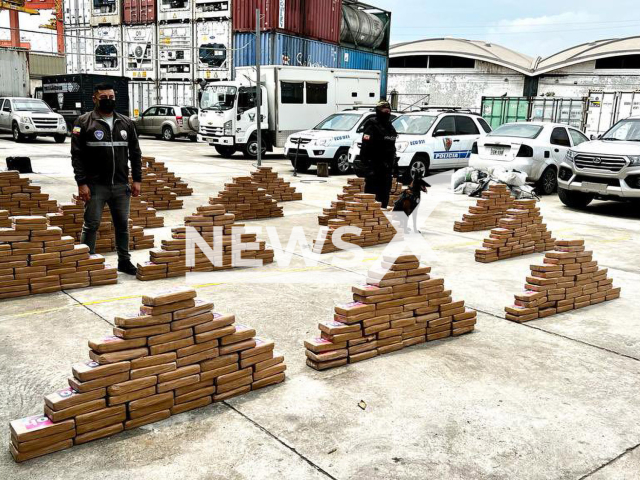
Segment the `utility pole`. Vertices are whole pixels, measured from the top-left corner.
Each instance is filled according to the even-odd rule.
[[[262,152],[261,145],[262,147],[261,118],[261,102],[262,98],[261,91],[261,72],[260,68],[261,56],[261,38],[260,11],[259,7],[256,11],[256,73],[257,77],[256,88],[256,99],[257,107],[256,111],[257,123],[257,166],[260,167],[262,160]]]

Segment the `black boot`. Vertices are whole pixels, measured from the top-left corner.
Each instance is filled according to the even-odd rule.
[[[126,260],[124,261],[119,261],[118,264],[118,271],[126,274],[133,275],[135,276],[137,272],[137,268],[132,264],[130,260]]]

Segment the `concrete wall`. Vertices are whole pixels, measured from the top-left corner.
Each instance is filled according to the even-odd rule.
[[[512,70],[486,62],[476,61],[476,69],[406,69],[390,68],[388,93],[395,89],[400,93],[399,99],[400,107],[407,106],[419,100],[425,95],[429,95],[428,101],[429,105],[438,105],[457,106],[480,110],[482,96],[501,96],[505,94],[509,96],[522,96],[524,87],[524,75]]]

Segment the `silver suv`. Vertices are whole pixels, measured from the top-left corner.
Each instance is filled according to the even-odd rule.
[[[39,136],[52,136],[57,143],[64,143],[68,131],[65,120],[62,116],[52,111],[50,107],[41,99],[17,97],[0,98],[0,131],[11,132],[15,142],[21,142],[27,140],[33,140]]]
[[[197,108],[171,105],[157,105],[149,108],[145,111],[140,116],[133,119],[139,135],[152,135],[157,138],[161,138],[167,141],[171,141],[178,137],[188,137],[191,141],[196,142],[198,130],[197,119]]]
[[[628,118],[617,123],[597,140],[583,143],[569,150],[559,170],[558,191],[560,200],[566,205],[573,208],[584,208],[596,198],[610,200],[640,199],[640,116]]]

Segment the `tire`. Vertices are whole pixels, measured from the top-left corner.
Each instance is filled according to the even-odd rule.
[[[411,183],[414,178],[416,173],[419,172],[421,173],[423,178],[426,177],[429,172],[430,163],[428,158],[422,157],[414,157],[406,173],[408,183]]]
[[[551,195],[557,191],[558,185],[557,175],[557,170],[553,167],[548,167],[543,173],[540,178],[536,184],[536,189],[540,194],[545,195]]]
[[[56,143],[64,143],[66,140],[66,135],[62,134],[58,135],[54,135],[54,139]]]
[[[12,126],[12,134],[14,142],[18,143],[20,142],[24,142],[26,138],[26,136],[20,132],[18,124],[15,121]]]
[[[305,173],[309,170],[310,166],[310,161],[307,159],[302,158],[298,158],[297,163],[297,168],[296,167],[294,159],[291,159],[291,163],[294,168],[296,168],[296,170],[296,171],[301,173]]]
[[[258,147],[257,136],[253,135],[249,140],[244,146],[243,150],[243,154],[245,158],[252,159],[256,159],[257,157]],[[263,157],[266,151],[266,146],[263,138],[261,140],[262,150]]]
[[[189,128],[197,132],[199,131],[199,119],[197,114],[194,114],[189,117],[187,121]]]
[[[216,145],[214,148],[223,158],[231,158],[237,150],[233,147],[221,146]]]
[[[339,150],[334,158],[331,163],[331,174],[336,175],[343,175],[349,173],[351,167],[348,161],[348,150]]]
[[[189,140],[192,142],[197,143],[198,141],[197,135],[191,135],[193,136],[189,136]]]
[[[571,208],[580,209],[584,209],[594,200],[595,196],[594,194],[585,193],[583,192],[566,190],[558,187],[558,195],[562,203],[567,206]]]
[[[162,130],[162,139],[166,141],[173,141],[175,137],[175,136],[171,127],[167,125],[168,126],[163,127]]]

